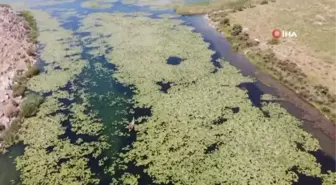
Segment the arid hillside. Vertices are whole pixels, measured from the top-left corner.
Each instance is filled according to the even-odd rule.
[[[8,133],[11,123],[19,116],[20,110],[20,104],[22,101],[22,97],[26,88],[22,84],[25,79],[19,79],[17,78],[23,74],[30,76],[31,70],[28,70],[35,62],[36,47],[34,39],[32,36],[33,31],[27,17],[27,12],[23,12],[19,15],[7,5],[0,5],[0,82],[0,138],[4,139]]]

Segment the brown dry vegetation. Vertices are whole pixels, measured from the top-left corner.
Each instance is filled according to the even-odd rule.
[[[264,70],[268,72],[299,94],[304,98],[309,101],[335,122],[336,118],[336,110],[334,109],[336,100],[335,95],[336,91],[335,84],[335,57],[336,53],[335,46],[335,1],[331,0],[314,1],[314,2],[302,0],[283,0],[263,2],[264,1],[240,0],[233,1],[225,0],[219,0],[214,3],[206,5],[206,8],[198,8],[197,13],[208,13],[210,20],[216,27],[220,31],[225,34],[232,43],[234,49],[239,50],[244,50],[250,60]],[[271,32],[275,28],[290,31],[295,31],[298,36],[297,38],[281,38],[280,43],[269,42],[272,38]],[[186,6],[176,9],[178,13],[187,14],[193,11],[194,6]],[[244,33],[236,34],[232,34],[233,24],[238,24],[242,25]],[[231,25],[222,23],[227,23],[228,18]],[[255,44],[256,39],[261,44]]]

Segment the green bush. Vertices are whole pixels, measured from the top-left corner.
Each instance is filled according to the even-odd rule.
[[[12,89],[13,91],[13,96],[15,97],[19,96],[23,96],[26,89],[26,86],[21,84],[14,84]]]
[[[240,34],[242,31],[242,26],[238,24],[237,24],[233,25],[233,26],[231,34],[232,36],[236,36]]]
[[[40,95],[36,94],[29,94],[24,100],[21,105],[21,117],[30,117],[36,114],[38,110],[39,106],[43,101],[43,99]]]
[[[25,85],[27,83],[28,79],[26,77],[22,76],[15,76],[13,79],[13,81],[21,85]]]
[[[230,22],[229,18],[226,17],[222,20],[221,20],[220,24],[223,25],[230,25]]]
[[[38,34],[38,30],[36,21],[34,17],[30,11],[24,10],[26,11],[22,11],[19,15],[23,17],[27,22],[30,28],[30,36],[31,40],[35,43],[37,43]]]
[[[13,120],[9,128],[2,133],[2,137],[1,138],[3,141],[5,145],[5,146],[9,146],[16,143],[18,136],[17,134],[20,128],[21,123],[21,119],[17,118]]]
[[[268,4],[268,1],[266,0],[262,0],[260,4],[263,5],[264,4]]]
[[[276,45],[280,43],[280,40],[275,38],[272,38],[272,39],[268,41],[268,44],[272,45]]]
[[[39,74],[40,70],[38,66],[36,65],[32,65],[34,66],[29,67],[26,73],[25,72],[25,77],[30,78],[34,76]]]

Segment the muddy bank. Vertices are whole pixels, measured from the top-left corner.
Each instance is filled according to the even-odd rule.
[[[20,104],[22,101],[22,97],[25,87],[19,85],[15,78],[25,73],[31,65],[32,67],[36,61],[36,45],[31,37],[31,33],[32,29],[30,23],[27,22],[26,18],[8,6],[4,5],[0,5],[0,77],[0,138],[3,139],[4,131],[8,130],[12,122],[20,114]]]
[[[249,75],[254,77],[259,81],[253,85],[263,94],[267,94],[265,93],[276,95],[278,98],[277,102],[281,103],[281,105],[287,109],[291,114],[300,119],[303,120],[303,128],[319,140],[321,146],[325,153],[335,158],[335,145],[336,141],[335,124],[324,116],[321,112],[308,102],[303,99],[297,94],[270,75],[258,69],[254,64],[250,63],[246,57],[241,54],[233,52],[231,48],[231,44],[224,37],[221,33],[217,32],[216,27],[206,16],[193,16],[196,18],[191,18],[192,25],[196,27],[196,31],[202,33],[206,41],[210,42],[212,48],[218,51],[218,56],[225,57],[233,65],[239,68],[244,75]]]

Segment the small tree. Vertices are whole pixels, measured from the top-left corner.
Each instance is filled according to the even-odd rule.
[[[232,29],[231,35],[234,36],[235,36],[239,35],[242,31],[242,26],[238,24],[235,24]]]

